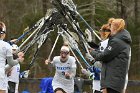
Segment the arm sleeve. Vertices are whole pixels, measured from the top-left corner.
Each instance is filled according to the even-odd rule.
[[[76,74],[76,68],[72,68],[72,72],[71,77],[74,78]]]
[[[124,47],[120,41],[121,40],[115,39],[111,41],[110,41],[107,47],[104,51],[105,52],[101,52],[94,50],[92,51],[91,54],[95,59],[96,61],[100,61],[107,62],[111,60],[119,54],[120,52]]]
[[[18,59],[14,60],[13,57],[14,56],[9,56],[5,59],[7,59],[7,62],[9,66],[13,66],[19,63],[19,60]]]
[[[77,69],[76,62],[75,58],[74,58],[72,63],[72,67],[71,71],[72,71],[71,77],[75,77],[76,73],[76,67]]]
[[[6,64],[5,69],[5,71],[7,71],[11,69],[13,67],[8,64]]]

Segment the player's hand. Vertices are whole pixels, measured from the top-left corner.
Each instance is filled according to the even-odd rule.
[[[81,71],[84,75],[89,76],[90,76],[91,72],[90,71],[85,69],[81,69]]]
[[[95,49],[92,48],[88,48],[88,49],[90,53]]]
[[[11,40],[9,41],[13,43],[14,43],[19,39],[13,39]]]
[[[86,58],[90,60],[90,62],[95,61],[95,59],[88,53],[86,53]]]
[[[16,55],[18,55],[18,57],[24,57],[24,53],[22,52],[20,52]]]
[[[81,71],[83,74],[87,73],[87,70],[85,69],[81,69]]]
[[[46,59],[45,62],[46,66],[47,65],[51,62],[50,59]]]
[[[20,52],[16,55],[18,55],[18,60],[21,62],[25,61],[24,60],[24,53],[22,52]]]
[[[65,77],[66,79],[70,79],[70,73],[66,72],[65,73]]]

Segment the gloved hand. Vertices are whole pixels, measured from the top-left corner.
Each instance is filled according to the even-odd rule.
[[[66,72],[65,73],[65,77],[66,79],[70,79],[71,78],[70,73]]]
[[[90,76],[91,72],[90,71],[85,69],[81,69],[81,71],[84,75],[89,76]]]
[[[88,53],[86,53],[86,58],[90,60],[91,61],[95,61],[95,59]]]
[[[92,36],[91,31],[88,30],[90,29],[86,29],[85,32],[87,41],[90,42],[92,41]]]
[[[28,78],[28,77],[30,70],[25,70],[27,71],[23,71],[21,74],[20,72],[20,78]]]
[[[92,80],[95,78],[95,74],[93,73],[91,73],[89,77],[89,79],[93,79]]]

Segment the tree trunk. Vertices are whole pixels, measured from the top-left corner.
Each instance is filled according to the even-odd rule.
[[[138,0],[134,0],[134,12],[135,16],[134,14],[135,18],[135,25],[137,28],[138,18],[138,13],[139,15],[138,6]]]
[[[120,17],[124,19],[124,20],[127,19],[126,10],[126,6],[125,2],[128,2],[124,0],[117,0],[117,14],[121,16]]]
[[[91,0],[91,4],[92,2],[91,7],[91,23],[90,23],[92,28],[95,29],[95,21],[94,17],[95,13],[95,4],[96,0]],[[96,39],[95,41],[96,36],[94,34],[92,39],[95,43]]]

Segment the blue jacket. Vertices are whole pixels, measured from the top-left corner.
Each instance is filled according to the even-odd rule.
[[[52,83],[52,79],[54,78],[50,77],[48,78],[43,78],[41,81],[40,86],[41,90],[40,93],[54,93],[53,90]]]

